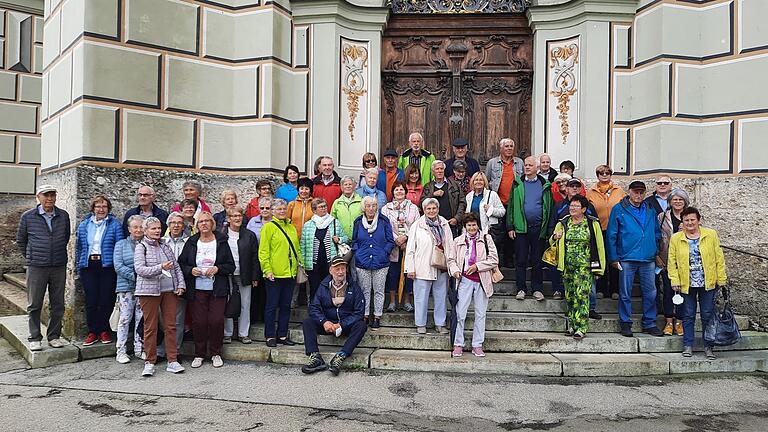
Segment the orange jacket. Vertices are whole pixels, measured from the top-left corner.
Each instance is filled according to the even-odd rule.
[[[301,231],[303,226],[313,215],[311,204],[313,199],[311,196],[305,200],[299,197],[287,204],[287,217],[295,227],[299,238],[301,237]]]
[[[626,196],[624,190],[612,184],[604,194],[598,190],[598,184],[594,184],[587,193],[586,196],[596,209],[603,232],[607,229],[610,213],[613,206],[620,202],[622,198]]]

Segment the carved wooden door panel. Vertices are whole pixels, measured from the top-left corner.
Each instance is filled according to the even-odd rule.
[[[382,65],[382,149],[393,148],[399,151],[406,149],[408,136],[413,130],[424,134],[426,148],[440,158],[449,158],[453,138],[462,137],[471,140],[471,154],[483,163],[498,154],[498,141],[504,137],[512,137],[517,144],[517,153],[522,156],[529,154],[531,137],[532,39],[523,14],[506,14],[502,15],[486,15],[392,16],[383,40]]]

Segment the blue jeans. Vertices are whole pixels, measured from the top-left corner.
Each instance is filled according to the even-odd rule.
[[[291,303],[294,286],[296,285],[295,278],[275,278],[275,281],[264,280],[266,295],[266,303],[264,317],[265,327],[265,337],[269,339],[277,337],[284,338],[288,336],[288,328],[291,311]],[[276,334],[275,330],[275,323],[278,307],[279,309],[279,319]]]
[[[682,294],[684,301],[682,305],[684,335],[683,336],[683,346],[693,346],[695,334],[695,319],[697,308],[697,298],[700,309],[701,322],[703,327],[712,319],[714,311],[714,300],[717,289],[706,290],[703,288],[695,288],[691,287],[688,294]],[[707,346],[706,342],[703,343]]]
[[[620,264],[623,269],[620,273],[619,278],[619,317],[622,324],[632,324],[632,306],[631,302],[632,286],[636,273],[639,277],[643,303],[643,310],[642,325],[643,329],[655,327],[657,318],[656,297],[657,293],[655,283],[655,262],[620,261]]]

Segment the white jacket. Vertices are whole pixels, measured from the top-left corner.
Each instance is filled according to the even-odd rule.
[[[497,193],[488,189],[484,189],[482,198],[480,204],[480,215],[481,226],[480,228],[483,234],[487,234],[491,225],[497,224],[500,218],[503,218],[506,212],[506,209],[502,203]],[[474,191],[470,191],[466,196],[467,208],[467,212],[471,211],[472,202],[474,197]],[[490,204],[491,216],[489,217],[483,207],[486,204]]]
[[[435,248],[435,241],[430,229],[426,222],[426,216],[422,216],[410,227],[406,251],[404,266],[405,273],[415,272],[417,279],[428,280],[436,280],[438,275],[438,270],[431,265],[432,255]],[[446,219],[440,216],[438,216],[443,232],[443,243],[446,260],[449,260],[451,254],[455,253],[455,248],[450,227]]]

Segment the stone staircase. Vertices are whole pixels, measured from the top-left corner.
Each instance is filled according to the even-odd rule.
[[[479,359],[467,352],[459,359],[450,357],[451,344],[447,336],[433,333],[418,336],[413,325],[413,315],[405,312],[384,313],[381,330],[369,330],[352,357],[345,364],[346,368],[461,373],[503,374],[527,376],[638,376],[709,372],[768,372],[768,333],[749,331],[747,317],[737,317],[744,339],[734,346],[717,348],[719,358],[708,362],[699,351],[689,359],[681,357],[682,337],[676,336],[659,338],[640,333],[639,316],[634,316],[636,336],[629,338],[618,335],[617,301],[609,299],[599,299],[597,309],[603,316],[603,320],[591,320],[588,336],[579,342],[563,334],[568,327],[565,300],[516,300],[512,295],[515,291],[514,280],[508,279],[496,286],[497,292],[490,300],[486,322],[485,358]],[[114,344],[83,347],[75,343],[72,348],[78,351],[76,356],[69,354],[66,359],[52,357],[56,352],[51,349],[25,356],[26,317],[0,317],[0,333],[35,367],[96,357],[114,355]],[[236,341],[224,346],[223,357],[228,360],[269,362],[296,365],[303,364],[306,359],[302,346],[269,348],[264,344],[263,324],[254,324],[249,332],[254,344],[244,345]],[[290,338],[302,345],[301,321],[307,316],[306,306],[292,309],[289,330]],[[328,360],[344,341],[331,336],[320,336],[321,351]],[[8,296],[10,288],[15,289],[17,298],[25,279],[13,276],[0,283],[0,298]],[[466,326],[467,350],[470,344],[473,315],[470,310]],[[189,356],[194,351],[191,342],[186,342],[183,352]],[[640,298],[633,298],[633,310],[640,312]],[[550,296],[551,288],[545,283],[545,293]],[[702,346],[699,333],[695,346]],[[50,353],[48,359],[43,360],[44,353]],[[665,320],[660,315],[659,325]]]

